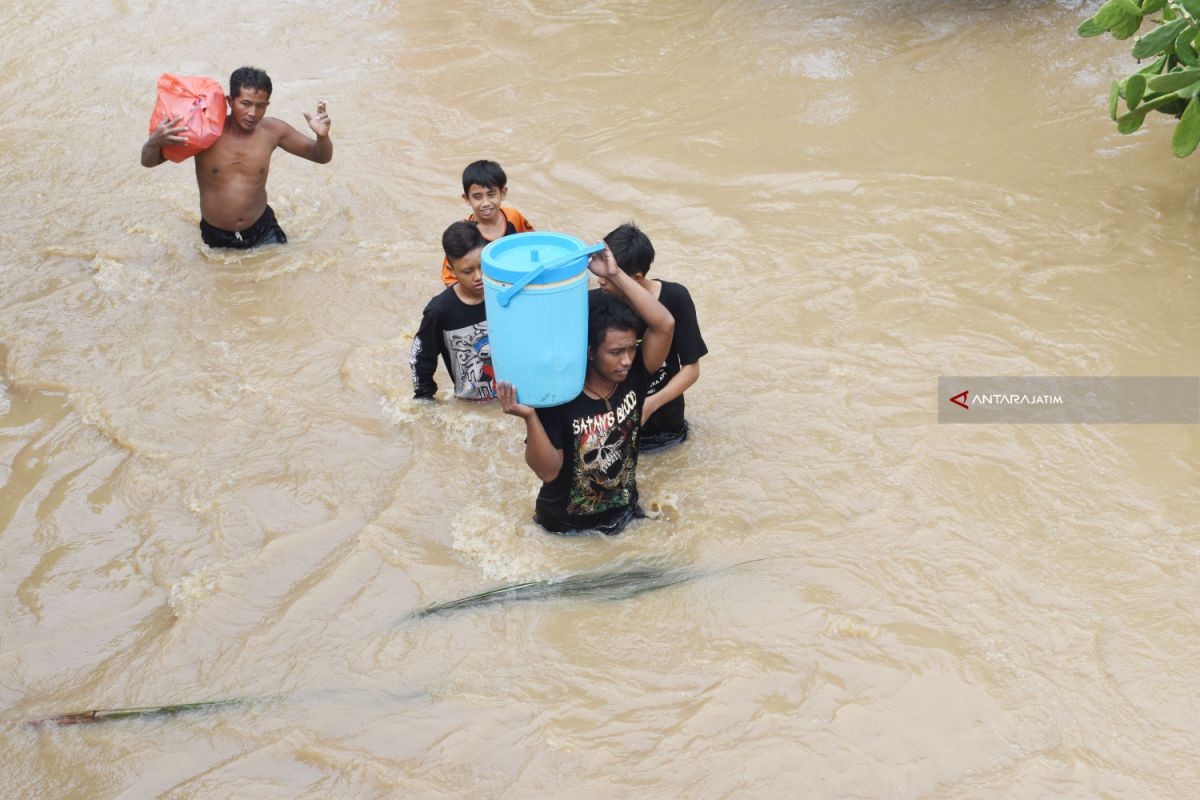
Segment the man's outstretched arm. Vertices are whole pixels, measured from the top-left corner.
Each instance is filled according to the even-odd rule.
[[[141,153],[141,162],[144,167],[153,167],[162,163],[166,160],[162,153],[162,147],[170,145],[183,145],[187,143],[186,137],[181,135],[188,130],[186,126],[179,125],[182,119],[182,115],[172,118],[164,118],[159,124],[144,144]]]
[[[283,123],[284,130],[279,142],[279,147],[292,154],[322,164],[330,162],[333,155],[333,145],[329,135],[331,121],[324,101],[319,101],[315,115],[303,112],[310,128],[316,136],[315,141],[307,137],[287,123]]]

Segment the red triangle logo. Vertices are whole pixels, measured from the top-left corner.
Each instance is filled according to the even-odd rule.
[[[969,409],[967,402],[969,391],[964,391],[950,398],[950,402],[951,402],[965,409]]]

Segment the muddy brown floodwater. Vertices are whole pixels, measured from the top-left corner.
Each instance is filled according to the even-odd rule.
[[[1197,375],[1200,369],[1197,158],[1173,159],[1166,117],[1122,138],[1103,111],[1109,81],[1129,68],[1128,44],[1073,35],[1097,2],[426,2],[162,3],[9,0],[3,7],[0,242],[0,795],[7,798],[466,797],[1192,798],[1200,781],[1200,551],[1197,425],[937,425],[937,375]],[[468,161],[495,158],[510,174],[510,200],[538,227],[592,238],[635,218],[659,249],[653,273],[690,287],[710,351],[687,405],[694,437],[683,447],[642,459],[641,490],[659,515],[612,539],[555,539],[528,521],[537,481],[522,461],[520,423],[492,408],[413,404],[406,357],[423,305],[439,289],[440,231],[464,212],[457,178]],[[191,165],[138,166],[158,73],[227,75],[247,62],[273,75],[272,113],[304,130],[302,112],[327,99],[337,153],[328,167],[277,154],[268,190],[291,244],[242,255],[202,247]],[[488,607],[399,624],[413,609],[496,586],[654,560],[706,571],[754,558],[764,560],[627,599],[574,598]],[[261,697],[260,701],[169,718],[31,730],[25,720],[67,711]]]

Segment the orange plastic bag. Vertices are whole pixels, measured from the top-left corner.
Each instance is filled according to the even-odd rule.
[[[181,162],[210,147],[222,135],[226,114],[225,94],[220,84],[215,79],[199,76],[175,76],[165,73],[160,76],[157,86],[158,92],[157,101],[149,125],[149,132],[153,132],[164,118],[183,117],[179,124],[188,128],[184,135],[188,144],[164,146],[162,152],[165,158],[175,162]]]

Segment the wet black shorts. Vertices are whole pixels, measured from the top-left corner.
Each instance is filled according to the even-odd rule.
[[[639,434],[638,446],[639,452],[646,452],[664,449],[687,440],[688,434],[688,424],[685,420],[681,429],[677,431],[665,431],[651,434],[643,433]]]
[[[206,245],[216,248],[248,249],[269,244],[282,244],[287,242],[287,236],[278,223],[272,208],[268,205],[258,220],[243,231],[233,232],[217,228],[201,218],[200,225],[202,239]]]
[[[646,517],[645,511],[638,502],[626,507],[606,523],[583,529],[557,529],[548,525],[535,514],[534,521],[547,530],[558,535],[572,536],[593,534],[616,535],[620,533],[635,519],[642,519]]]

